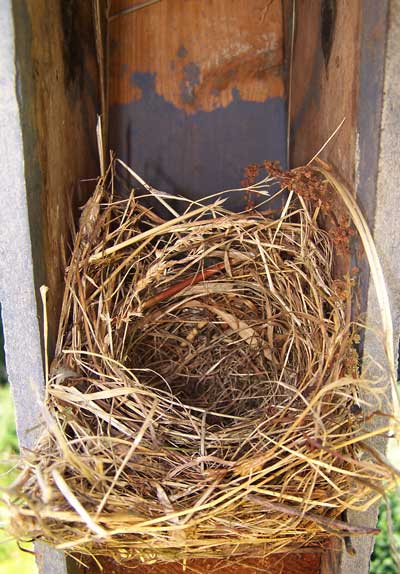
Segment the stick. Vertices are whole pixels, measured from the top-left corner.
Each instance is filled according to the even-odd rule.
[[[272,502],[265,500],[265,499],[255,495],[249,495],[247,498],[251,501],[261,506],[266,510],[279,512],[298,517],[306,520],[310,520],[315,522],[332,530],[337,530],[347,532],[354,534],[368,534],[375,535],[380,533],[380,529],[374,528],[368,528],[356,526],[352,526],[345,522],[340,520],[325,517],[311,513],[304,513],[299,509],[283,503]]]
[[[220,262],[205,269],[186,279],[185,279],[152,297],[144,302],[140,310],[144,310],[178,293],[187,287],[194,285],[216,274],[219,270],[223,268],[225,264],[224,262]]]

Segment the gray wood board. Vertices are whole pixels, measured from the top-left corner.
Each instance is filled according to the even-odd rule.
[[[373,0],[366,0],[363,6],[365,27],[363,40],[360,84],[359,143],[357,194],[367,216],[382,265],[389,293],[394,327],[394,347],[398,348],[400,328],[400,263],[399,250],[400,192],[398,183],[400,175],[398,152],[400,128],[400,0],[377,3]],[[374,541],[370,536],[352,540],[357,553],[355,557],[343,554],[339,574],[367,574]],[[369,280],[366,298],[367,322],[369,326],[381,329],[379,308],[373,283]],[[369,356],[381,364],[386,364],[383,348],[373,331],[369,330],[366,334],[364,346],[364,355],[367,361]],[[365,513],[349,513],[349,522],[365,526],[375,526],[379,507],[375,506]],[[383,453],[386,447],[386,441],[379,437],[370,443]],[[387,386],[387,397],[392,391]],[[378,420],[375,426],[383,422]]]

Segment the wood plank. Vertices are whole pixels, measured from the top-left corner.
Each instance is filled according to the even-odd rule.
[[[391,290],[393,310],[397,313],[395,329],[398,338],[399,302],[396,275],[393,271],[397,250],[396,231],[398,224],[393,203],[397,189],[390,189],[389,179],[393,182],[394,163],[384,152],[382,142],[387,141],[389,149],[393,149],[394,133],[397,100],[394,94],[399,85],[393,88],[394,70],[398,68],[399,22],[389,18],[389,13],[398,14],[399,2],[388,2],[331,0],[318,3],[296,0],[296,29],[292,78],[291,149],[292,166],[308,162],[329,137],[345,116],[346,120],[337,136],[320,156],[331,165],[335,173],[357,196],[371,229],[375,231],[375,240],[387,267],[387,278]],[[321,574],[367,574],[373,542],[371,536],[352,539],[356,555],[347,554],[339,541],[322,556]],[[379,312],[374,294],[374,288],[370,283],[368,265],[360,245],[353,245],[351,265],[359,267],[356,316],[362,313],[369,325],[375,325]],[[348,519],[353,524],[375,526],[377,511],[376,506],[363,513],[348,512]],[[381,364],[386,363],[374,334],[368,332],[363,343],[367,356],[372,356]],[[392,72],[384,84],[386,49],[388,65]],[[385,449],[384,440],[380,437],[374,444],[382,453]],[[338,272],[350,271],[350,259],[338,268]],[[382,121],[385,102],[388,122],[383,125]],[[338,205],[337,218],[346,213]],[[390,37],[393,43],[390,53]],[[378,324],[375,333],[381,328]]]
[[[20,55],[18,60],[26,92],[23,99],[26,122],[24,132],[25,146],[32,151],[27,158],[27,170],[30,175],[30,206],[37,286],[44,282],[49,288],[49,314],[50,342],[54,341],[58,327],[58,319],[63,291],[63,282],[65,263],[65,253],[69,236],[69,211],[72,204],[82,205],[93,186],[81,182],[82,178],[97,177],[98,167],[95,128],[98,108],[97,71],[91,3],[74,0],[50,2],[43,0],[29,0],[15,4],[16,19],[19,23],[17,45]]]
[[[321,153],[319,157],[331,165],[336,175],[354,190],[356,173],[357,127],[360,43],[360,0],[355,0],[349,3],[345,0],[325,0],[321,2],[309,2],[305,0],[295,0],[295,29],[291,78],[290,128],[290,163],[292,167],[307,164],[328,140],[342,121],[345,120],[338,133]],[[321,562],[321,574],[338,574],[344,550],[342,540],[333,540],[330,547],[323,554]],[[338,277],[349,273],[352,265],[349,255],[336,255],[336,273]],[[345,217],[348,212],[339,204],[334,212],[335,220],[327,217],[326,224],[328,229],[336,226],[341,217]]]
[[[109,90],[110,112],[110,143],[119,155],[155,186],[170,192],[179,192],[191,197],[200,197],[219,190],[239,186],[246,165],[266,159],[286,160],[286,116],[282,4],[279,0],[163,0],[130,14],[117,17],[110,23],[110,75]],[[128,0],[119,0],[112,3],[114,15],[124,8],[142,4]]]
[[[130,73],[155,73],[155,92],[173,105],[190,113],[200,110],[211,111],[219,107],[227,107],[233,100],[232,89],[240,91],[242,99],[249,101],[262,102],[271,97],[282,97],[284,93],[282,70],[283,58],[282,15],[281,2],[274,0],[268,3],[263,0],[201,0],[164,0],[129,15],[115,16],[125,8],[144,4],[140,1],[118,0],[112,3],[111,28],[110,104],[129,102],[140,97],[140,88],[131,81]],[[198,75],[198,84],[190,75],[190,69],[193,75]]]
[[[297,166],[306,164],[327,141],[345,117],[345,122],[335,138],[320,155],[348,185],[353,186],[355,177],[355,155],[357,135],[357,110],[360,33],[360,0],[325,0],[321,2],[310,2],[306,0],[296,0],[294,59],[292,65],[291,132],[291,166]]]
[[[320,564],[320,554],[307,552],[287,555],[278,555],[265,560],[245,559],[236,564],[232,563],[225,563],[215,560],[190,560],[186,565],[186,570],[180,563],[174,563],[160,564],[148,566],[140,564],[129,563],[126,565],[119,565],[110,560],[102,559],[100,561],[105,572],[109,574],[127,574],[130,572],[137,574],[186,574],[199,574],[203,573],[226,574],[319,574]],[[100,574],[100,569],[91,563],[90,570],[93,574]]]
[[[110,29],[110,66],[109,89],[110,119],[110,146],[146,179],[158,188],[192,197],[200,197],[221,189],[239,186],[246,165],[266,159],[279,160],[286,165],[286,120],[283,7],[281,0],[165,0],[129,14],[116,16],[120,11],[142,5],[142,1],[116,0],[112,5]],[[320,554],[307,553],[272,558],[264,561],[246,560],[239,568],[212,560],[190,561],[186,571],[252,574],[261,570],[275,574],[316,574],[319,570]],[[134,565],[119,566],[109,561],[101,560],[106,572],[123,574],[133,567],[140,573],[177,574],[183,571],[181,564]]]
[[[58,325],[58,316],[64,287],[63,282],[65,262],[64,253],[68,242],[70,205],[82,204],[89,189],[80,184],[80,178],[98,175],[95,129],[97,100],[97,72],[94,46],[91,4],[72,1],[21,0],[17,2],[5,2],[0,12],[1,35],[8,43],[7,50],[1,49],[2,69],[7,70],[7,83],[12,77],[15,92],[2,92],[7,99],[7,106],[0,106],[2,124],[6,123],[9,137],[1,144],[6,147],[1,156],[8,166],[2,172],[8,184],[1,187],[5,194],[2,212],[6,222],[0,226],[7,235],[7,242],[1,241],[8,257],[1,258],[8,277],[7,285],[0,291],[3,305],[8,371],[15,401],[18,436],[22,448],[33,448],[42,430],[42,409],[38,399],[44,395],[44,386],[41,307],[39,288],[43,283],[49,286],[49,305],[50,357]],[[41,542],[34,545],[39,574],[62,574],[75,572],[77,568],[61,553]]]
[[[359,141],[356,159],[356,191],[358,200],[367,218],[381,262],[389,295],[393,326],[393,344],[397,351],[400,332],[400,302],[399,279],[400,275],[399,238],[400,196],[398,182],[400,174],[397,149],[399,140],[400,84],[398,71],[400,64],[400,0],[382,0],[378,4],[373,0],[363,0],[362,5],[362,16],[358,118],[357,126]],[[367,324],[371,327],[365,334],[364,351],[365,357],[373,357],[378,365],[386,365],[386,357],[377,333],[381,332],[380,312],[373,282],[368,280],[369,274],[364,272],[364,284],[360,290]],[[344,554],[336,574],[366,574],[370,568],[370,556],[375,541],[372,537],[354,538],[353,544],[356,552],[355,558]],[[349,518],[355,525],[374,526],[377,522],[378,504],[363,513],[349,512]],[[370,440],[369,444],[384,454],[388,446],[386,437],[380,436]],[[387,400],[391,397],[390,385],[386,379],[381,384]],[[367,429],[374,431],[380,422],[373,418]],[[381,377],[381,370],[377,368],[372,376]],[[398,351],[394,357],[398,362]]]

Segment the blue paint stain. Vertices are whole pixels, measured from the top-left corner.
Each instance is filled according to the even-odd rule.
[[[240,92],[238,88],[237,87],[233,87],[231,91],[232,99],[233,97],[233,102],[237,102],[241,101],[240,94]]]
[[[190,198],[201,198],[222,190],[239,187],[246,166],[251,163],[260,163],[264,160],[278,160],[286,167],[286,104],[284,98],[274,98],[261,102],[241,101],[239,89],[232,89],[233,100],[228,106],[215,109],[210,112],[200,111],[190,114],[168,102],[155,92],[155,73],[134,73],[130,82],[142,90],[142,99],[125,104],[115,105],[110,108],[110,145],[120,158],[129,164],[153,186],[171,193],[178,193]],[[238,210],[243,208],[243,197],[233,194],[226,206]],[[193,79],[197,78],[194,68],[190,68],[189,76]]]
[[[182,44],[179,48],[177,52],[177,57],[182,59],[186,57],[188,53],[188,52],[184,45]]]
[[[200,69],[198,65],[193,62],[189,62],[184,66],[183,71],[183,79],[180,85],[180,91],[183,104],[194,104],[196,96],[195,89],[199,85],[200,81]]]
[[[198,65],[193,62],[190,62],[185,65],[183,69],[184,75],[185,80],[189,82],[193,85],[195,86],[199,84],[200,80],[200,69]]]
[[[147,97],[152,96],[156,96],[158,97],[155,91],[155,87],[156,73],[148,73],[136,72],[131,75],[130,83],[132,87],[138,87]]]

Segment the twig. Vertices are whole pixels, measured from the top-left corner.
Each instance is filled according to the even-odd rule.
[[[271,502],[255,495],[248,495],[248,499],[256,503],[268,511],[273,511],[287,514],[315,522],[323,526],[333,530],[337,530],[340,532],[349,532],[353,534],[375,535],[380,533],[380,529],[376,528],[372,528],[355,526],[351,526],[346,522],[339,520],[325,517],[312,513],[304,513],[299,509],[283,503]]]
[[[178,293],[187,287],[192,286],[200,282],[205,280],[219,272],[223,267],[224,269],[225,262],[220,262],[205,269],[197,273],[190,277],[185,279],[147,300],[141,305],[141,310],[145,310],[164,300],[169,298]]]

